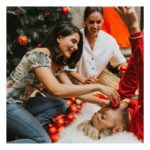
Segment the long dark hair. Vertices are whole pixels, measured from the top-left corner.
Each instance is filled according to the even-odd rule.
[[[86,7],[84,11],[84,20],[85,22],[89,15],[90,15],[95,12],[99,12],[103,17],[104,13],[104,12],[102,7]]]
[[[43,46],[49,48],[51,51],[52,56],[52,60],[56,63],[62,66],[68,65],[69,68],[74,68],[76,64],[79,60],[81,56],[83,47],[83,39],[82,34],[79,29],[75,26],[68,22],[63,22],[57,21],[53,28],[49,31],[46,37],[42,43],[41,46]],[[65,37],[73,34],[74,33],[78,33],[80,37],[80,40],[78,44],[78,50],[74,51],[70,57],[68,59],[63,56],[62,56],[58,58],[57,55],[58,51],[60,51],[58,47],[57,39],[60,35],[61,36]]]

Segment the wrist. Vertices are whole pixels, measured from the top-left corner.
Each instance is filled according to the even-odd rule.
[[[133,26],[129,28],[128,28],[130,36],[131,35],[132,35],[136,33],[141,31],[139,26]]]
[[[92,87],[92,92],[99,91],[101,90],[101,88],[100,84],[92,84],[90,85],[95,87],[93,89]]]

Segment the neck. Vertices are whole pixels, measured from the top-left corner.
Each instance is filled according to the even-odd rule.
[[[86,36],[89,41],[95,41],[97,37],[97,35],[94,35],[87,33]]]

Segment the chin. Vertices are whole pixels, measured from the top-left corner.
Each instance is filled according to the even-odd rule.
[[[98,34],[98,32],[91,32],[92,37],[93,36],[97,36]]]
[[[66,53],[65,58],[69,59],[67,58],[70,58],[71,54],[67,54]]]

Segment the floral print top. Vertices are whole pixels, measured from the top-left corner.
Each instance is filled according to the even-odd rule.
[[[43,66],[44,67],[51,67],[51,59],[45,54],[41,52],[33,51],[31,51],[26,53],[18,65],[15,69],[10,75],[7,80],[7,103],[22,103],[25,101],[27,101],[31,94],[35,89],[37,87],[41,85],[40,82],[35,75],[34,70],[34,68]]]

